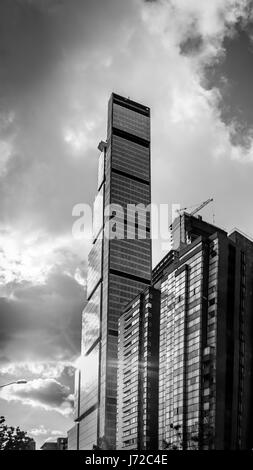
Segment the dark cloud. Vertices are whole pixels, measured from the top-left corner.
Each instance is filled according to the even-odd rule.
[[[13,398],[17,397],[25,401],[30,400],[36,404],[46,405],[52,408],[59,408],[63,405],[73,406],[73,398],[70,394],[70,388],[54,379],[38,379],[29,382],[25,387],[16,388],[12,394]]]
[[[15,100],[21,99],[20,91],[27,93],[24,98],[29,99],[32,90],[52,76],[58,63],[62,61],[71,51],[81,46],[85,48],[88,56],[90,47],[102,38],[104,46],[109,45],[112,37],[106,34],[108,23],[123,17],[126,12],[131,10],[131,5],[127,6],[116,0],[106,0],[107,15],[103,15],[105,4],[97,0],[71,0],[60,1],[56,0],[42,1],[38,0],[33,2],[29,0],[1,0],[0,7],[0,40],[1,46],[0,50],[1,66],[1,83],[5,85],[1,90],[1,95],[8,97],[8,105],[17,104]],[[115,21],[115,35],[119,26]]]
[[[12,298],[1,298],[0,303],[0,314],[1,318],[0,333],[2,354],[15,362],[17,358],[21,361],[29,357],[38,360],[46,359],[51,360],[71,360],[78,356],[80,349],[81,313],[85,300],[85,293],[82,287],[70,276],[58,273],[50,275],[44,285],[37,286],[27,282],[12,286]]]
[[[206,85],[209,89],[215,86],[219,88],[221,95],[220,107],[221,117],[225,124],[234,126],[231,135],[233,145],[242,145],[246,147],[251,145],[251,131],[253,127],[253,97],[252,93],[253,71],[253,44],[251,34],[253,23],[245,25],[242,23],[238,23],[235,34],[231,37],[225,38],[223,46],[225,52],[222,60],[206,70]]]
[[[72,220],[71,216],[73,205],[80,202],[92,203],[92,190],[96,183],[90,178],[84,178],[96,167],[97,155],[96,145],[99,139],[104,136],[106,126],[100,126],[106,116],[105,105],[107,96],[103,96],[99,107],[101,92],[89,86],[90,78],[86,71],[95,70],[98,63],[109,55],[127,15],[128,23],[134,10],[131,2],[127,4],[113,0],[106,0],[106,15],[104,15],[104,2],[78,0],[66,1],[15,1],[3,0],[0,4],[0,61],[1,65],[0,82],[0,103],[2,126],[2,133],[0,128],[0,140],[8,135],[11,147],[6,167],[5,177],[1,180],[0,195],[0,209],[2,223],[15,224],[29,223],[32,230],[42,226],[47,230],[54,233],[71,232]],[[84,145],[80,156],[76,159],[71,148],[64,140],[64,134],[69,127],[86,134],[84,138],[92,139],[92,145]],[[85,120],[91,121],[91,128],[85,129]],[[98,73],[95,80],[102,83],[102,76]],[[100,42],[99,54],[96,46]]]
[[[203,46],[203,38],[201,37],[202,36],[198,34],[196,35],[192,35],[192,37],[188,38],[181,43],[180,46],[180,51],[182,55],[193,55],[197,54],[202,51],[201,50]]]
[[[2,97],[6,97],[6,106],[13,105],[15,109],[21,102],[29,104],[33,98],[33,91],[40,92],[42,87],[51,80],[61,67],[60,73],[65,73],[64,67],[67,63],[70,67],[75,56],[81,53],[81,65],[85,67],[94,53],[99,42],[101,52],[109,52],[126,18],[128,22],[135,11],[133,2],[124,3],[117,0],[107,0],[103,3],[99,0],[65,0],[61,1],[55,0],[37,0],[33,2],[29,0],[1,0],[0,7],[0,45],[1,70],[0,81],[2,86],[0,92]],[[88,93],[86,98],[89,102],[91,98]]]
[[[9,364],[10,364],[11,361],[10,360],[7,356],[0,356],[0,364],[4,365]]]
[[[31,93],[32,90],[42,79],[49,70],[48,65],[53,64],[54,48],[49,48],[50,40],[50,30],[47,15],[33,3],[29,2],[2,0],[0,6],[0,42],[1,46],[0,50],[1,72],[1,100],[5,100],[6,106],[11,108],[16,106],[19,102],[21,92],[27,94]]]

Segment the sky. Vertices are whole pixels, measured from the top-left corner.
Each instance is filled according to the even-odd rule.
[[[201,212],[204,218],[229,231],[236,227],[253,237],[252,198],[253,155],[253,8],[250,0],[84,0],[1,0],[0,5],[0,384],[25,378],[29,383],[6,387],[0,391],[0,411],[11,425],[18,425],[36,439],[38,449],[45,440],[62,435],[73,425],[72,413],[75,364],[80,352],[81,314],[85,302],[87,261],[90,241],[72,237],[72,207],[79,203],[92,204],[96,191],[99,140],[106,138],[107,103],[112,90],[150,107],[152,123],[152,201],[157,204],[179,203],[184,207],[192,207],[213,196],[214,202]],[[153,264],[157,263],[165,253],[159,240],[153,240]]]

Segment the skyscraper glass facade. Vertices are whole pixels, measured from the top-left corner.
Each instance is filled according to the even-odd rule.
[[[89,449],[105,436],[110,447],[115,447],[116,439],[117,354],[118,336],[118,320],[124,306],[151,282],[151,270],[150,213],[145,220],[139,221],[145,230],[146,239],[138,239],[138,220],[133,218],[132,223],[128,224],[128,233],[132,234],[131,239],[127,239],[127,204],[142,204],[146,207],[151,203],[150,174],[150,109],[113,93],[109,102],[108,114],[107,141],[104,145],[99,159],[98,180],[98,192],[94,205],[93,232],[93,244],[88,258],[87,303],[83,312],[82,327],[82,355],[80,361],[79,393],[76,402],[76,419],[79,424],[79,449]],[[105,233],[106,223],[121,225],[123,237],[109,240]],[[106,214],[106,207],[110,205],[121,205],[124,215],[120,221],[117,213]],[[93,371],[87,373],[89,367]]]
[[[185,263],[181,257],[181,266],[167,275],[161,285],[161,318],[160,351],[159,416],[160,448],[164,441],[177,445],[177,435],[171,425],[180,427],[185,446],[187,449],[187,434],[199,433],[200,405],[201,355],[201,337],[202,301],[203,289],[202,285],[203,273],[203,255],[201,246],[197,247],[189,260]]]
[[[236,232],[229,236],[222,230],[186,214],[188,228],[194,241],[187,234],[179,248],[177,260],[164,274],[161,283],[160,340],[159,384],[159,448],[200,449],[232,449],[249,447],[251,429],[248,416],[251,412],[252,406],[252,341],[246,333],[245,324],[249,325],[246,331],[252,331],[253,322],[251,289],[253,262],[253,243]],[[246,373],[246,361],[249,365]]]
[[[159,325],[160,291],[150,287],[136,297],[126,308],[119,320],[118,355],[118,383],[117,406],[117,449],[138,450],[157,449],[158,421],[158,373],[159,351]]]

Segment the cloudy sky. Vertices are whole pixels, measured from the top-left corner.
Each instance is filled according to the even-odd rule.
[[[74,240],[71,233],[73,220],[72,207],[77,203],[91,203],[95,194],[98,156],[97,143],[106,136],[107,102],[112,91],[122,94],[151,107],[152,115],[152,197],[154,203],[178,203],[188,207],[201,202],[211,196],[216,201],[203,211],[203,217],[229,230],[236,226],[253,236],[252,201],[253,154],[253,14],[251,0],[1,0],[0,5],[0,361],[1,365],[0,384],[25,377],[30,383],[6,388],[0,392],[0,414],[4,414],[10,424],[19,425],[33,435],[39,446],[45,439],[64,434],[72,425],[73,367],[80,351],[81,310],[85,300],[86,271],[89,242],[85,240]],[[164,255],[159,241],[154,241],[153,265]]]

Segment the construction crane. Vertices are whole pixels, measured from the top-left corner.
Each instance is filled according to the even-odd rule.
[[[194,215],[202,209],[211,202],[213,201],[213,198],[210,198],[200,204],[198,207],[193,210],[194,211],[189,212],[189,215]],[[181,209],[180,209],[177,211],[179,215],[183,212],[186,211],[188,210],[186,209],[190,209],[186,207]]]

